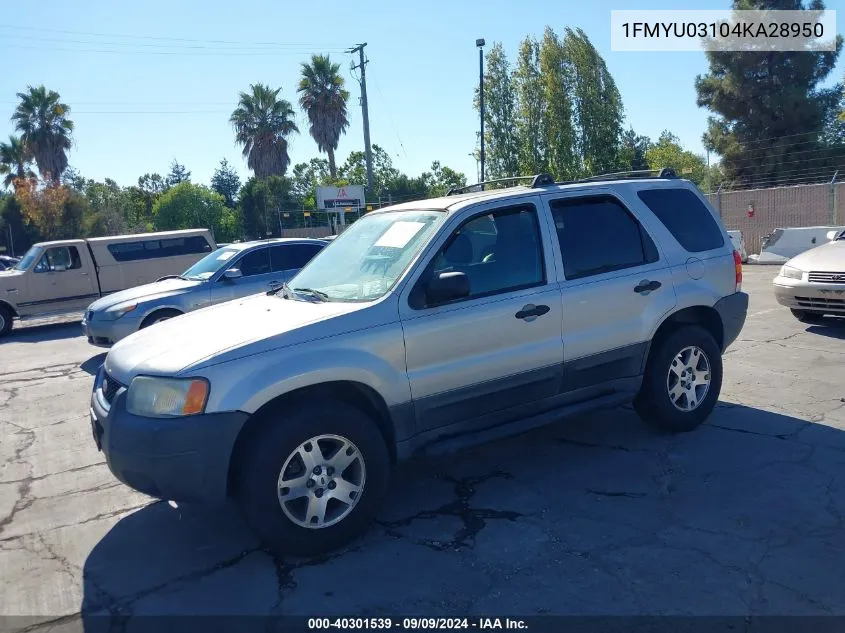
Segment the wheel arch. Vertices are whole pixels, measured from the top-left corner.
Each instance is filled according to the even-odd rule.
[[[645,371],[651,352],[655,348],[657,343],[682,327],[688,325],[695,325],[703,328],[713,336],[720,350],[724,351],[724,342],[725,332],[721,317],[716,309],[710,306],[698,305],[681,309],[666,316],[657,328],[649,343],[643,362],[642,371]]]
[[[18,317],[20,316],[17,311],[15,307],[10,303],[4,300],[0,300],[0,308],[6,309],[11,313],[13,317]]]

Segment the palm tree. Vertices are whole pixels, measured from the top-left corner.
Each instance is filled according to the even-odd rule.
[[[319,151],[327,153],[331,178],[336,179],[335,151],[341,135],[349,126],[346,104],[349,98],[349,92],[344,89],[344,78],[339,74],[340,64],[332,64],[328,56],[320,55],[312,55],[310,64],[302,62],[302,76],[298,87],[300,105],[307,114],[310,122],[310,134],[317,143]]]
[[[28,92],[16,94],[20,101],[11,118],[16,123],[16,128],[21,134],[21,140],[30,150],[43,179],[58,182],[68,165],[67,151],[72,147],[71,134],[74,128],[73,122],[67,118],[70,111],[70,107],[60,101],[59,94],[42,86],[36,87],[28,86]]]
[[[3,182],[4,187],[8,187],[12,185],[16,179],[22,179],[34,177],[34,174],[28,166],[32,159],[30,152],[20,138],[10,134],[8,143],[0,142],[0,175],[5,175]]]
[[[288,136],[299,131],[294,121],[294,112],[290,102],[278,97],[282,88],[274,89],[259,83],[250,85],[250,92],[241,92],[238,106],[233,112],[230,118],[236,133],[236,141],[243,146],[243,155],[247,160],[248,165],[258,178],[265,178],[271,175],[283,175],[291,162],[288,153]]]

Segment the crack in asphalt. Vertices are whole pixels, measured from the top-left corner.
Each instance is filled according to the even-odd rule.
[[[405,539],[406,535],[402,534],[397,528],[407,527],[416,520],[431,519],[442,516],[457,517],[463,524],[452,536],[451,540],[445,542],[433,539],[418,539],[416,543],[437,551],[455,551],[465,548],[473,549],[476,535],[486,527],[487,520],[503,520],[514,521],[524,516],[521,512],[470,507],[470,502],[476,491],[478,485],[494,478],[512,479],[512,475],[504,471],[498,470],[475,477],[455,478],[445,474],[438,478],[453,483],[455,499],[435,509],[422,511],[410,516],[390,521],[376,521],[392,538]]]

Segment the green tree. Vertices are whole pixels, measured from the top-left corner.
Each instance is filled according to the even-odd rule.
[[[165,178],[165,187],[169,188],[184,182],[190,182],[191,173],[185,166],[181,164],[175,159],[171,163],[170,173]]]
[[[281,214],[292,209],[291,182],[288,178],[277,176],[271,176],[261,179],[253,177],[248,180],[242,188],[239,195],[240,199],[241,219],[244,234],[247,239],[257,239],[280,235],[280,222],[284,222]]]
[[[519,175],[519,141],[516,124],[516,96],[509,63],[506,57],[502,44],[497,41],[486,55],[486,69],[484,74],[485,128],[485,178],[499,178]],[[477,111],[480,106],[478,90],[476,87],[474,102]]]
[[[515,124],[518,142],[518,160],[520,175],[530,175],[549,171],[546,138],[543,128],[544,113],[546,109],[546,99],[544,86],[540,71],[540,45],[534,38],[526,37],[520,44],[516,67],[513,74],[514,89],[516,100],[516,119]]]
[[[14,195],[0,196],[0,231],[2,231],[2,239],[6,241],[7,247],[14,250],[11,254],[22,254],[33,244],[43,240],[43,236],[39,232],[36,226],[27,220],[22,211],[18,198]],[[11,231],[11,241],[7,238]]]
[[[607,173],[615,170],[619,163],[619,146],[622,133],[623,109],[621,96],[604,60],[592,44],[583,30],[566,28],[562,48],[563,66],[569,70],[565,79],[569,81],[569,92],[572,102],[572,111],[575,130],[575,146],[578,168],[572,175]]]
[[[59,183],[62,175],[68,164],[67,151],[71,148],[74,123],[68,118],[70,107],[61,102],[59,94],[42,86],[35,87],[29,86],[27,92],[16,93],[20,101],[11,118],[24,144],[32,154],[38,169],[43,179]]]
[[[167,190],[155,203],[153,209],[154,226],[156,230],[169,230],[204,227],[209,228],[217,241],[225,242],[234,239],[232,233],[234,229],[233,212],[226,207],[223,197],[207,187],[187,182],[182,182]]]
[[[230,118],[236,134],[236,141],[243,147],[242,151],[248,165],[258,178],[265,178],[271,175],[283,175],[290,163],[288,152],[288,136],[299,131],[294,121],[294,112],[289,102],[279,97],[282,88],[273,89],[263,84],[259,83],[250,85],[250,92],[240,92],[239,103]]]
[[[305,209],[316,209],[316,187],[334,184],[348,184],[338,182],[330,176],[328,160],[320,158],[312,158],[309,162],[296,164],[292,170],[291,196],[295,202]]]
[[[646,136],[639,135],[631,128],[623,133],[621,137],[621,143],[619,151],[619,167],[624,171],[637,171],[650,169],[645,155],[652,145],[651,140]]]
[[[153,196],[158,196],[168,188],[164,178],[159,173],[148,173],[138,178],[138,187],[143,191]]]
[[[31,178],[35,175],[29,167],[32,158],[30,153],[20,138],[10,134],[8,143],[0,142],[0,175],[4,175],[3,185],[8,188],[12,186],[15,179],[26,179]]]
[[[214,173],[211,180],[211,188],[224,198],[227,207],[234,209],[236,206],[238,192],[241,186],[241,181],[236,171],[228,162],[226,158],[223,158]]]
[[[573,124],[572,73],[560,40],[551,28],[546,27],[539,54],[540,73],[544,91],[542,126],[549,170],[553,176],[563,179],[569,179],[579,175],[581,170],[580,162],[576,153],[576,132]]]
[[[719,154],[727,178],[747,184],[787,184],[814,176],[834,158],[819,142],[820,132],[831,111],[836,109],[841,86],[827,89],[820,86],[833,69],[842,47],[842,37],[838,34],[835,52],[736,52],[708,51],[709,73],[696,77],[697,103],[712,112],[704,142]],[[806,4],[801,0],[734,0],[733,8],[738,10],[761,9],[804,9]],[[809,8],[817,10],[825,9],[822,0],[811,0]]]
[[[396,183],[401,173],[393,165],[392,160],[387,152],[377,144],[372,144],[373,172],[373,188],[372,195],[376,197],[386,197],[391,191],[391,187]],[[366,184],[366,165],[364,151],[352,151],[338,171],[340,177],[349,184]]]
[[[435,197],[445,195],[452,187],[464,187],[467,183],[467,177],[463,174],[443,165],[438,161],[434,161],[431,166],[431,171],[427,193],[428,196]]]
[[[337,177],[335,154],[340,137],[348,127],[347,104],[349,93],[344,87],[344,80],[339,71],[341,65],[331,62],[329,56],[319,55],[312,55],[310,63],[302,63],[300,81],[298,87],[300,107],[307,113],[310,125],[309,131],[319,150],[327,154],[330,174],[333,179]]]
[[[664,168],[673,168],[680,177],[685,178],[700,186],[706,184],[708,169],[704,158],[682,148],[678,138],[668,130],[663,130],[657,142],[646,151],[645,156],[649,169],[658,170]]]

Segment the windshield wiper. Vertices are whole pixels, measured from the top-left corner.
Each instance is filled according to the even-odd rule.
[[[325,293],[321,291],[309,288],[294,288],[292,292],[311,295],[321,301],[329,301],[330,297]]]
[[[282,285],[269,289],[266,293],[267,296],[272,296],[278,294],[280,291],[285,299],[289,298],[290,289],[285,281]]]

